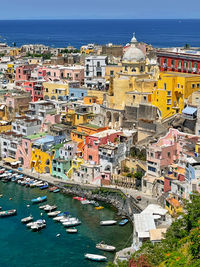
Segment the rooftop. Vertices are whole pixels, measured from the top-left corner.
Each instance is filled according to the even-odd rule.
[[[31,140],[41,138],[39,137],[43,137],[47,134],[45,133],[37,133],[39,134],[28,135],[30,136],[26,136],[23,138],[30,139]]]
[[[95,133],[89,136],[100,138],[107,137],[105,136],[117,133],[119,133],[121,132],[113,129],[107,129],[109,130],[105,130],[101,132],[97,133]]]

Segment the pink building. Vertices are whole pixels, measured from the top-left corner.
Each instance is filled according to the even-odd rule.
[[[26,81],[30,80],[31,76],[31,73],[36,66],[37,65],[21,65],[16,68],[16,72],[15,77],[16,85],[21,85]]]
[[[187,155],[190,156],[194,155],[194,147],[195,145],[198,141],[198,136],[182,133],[175,129],[170,129],[168,133],[163,137],[158,140],[158,142],[149,145],[149,147],[147,151],[147,174],[150,175],[158,177],[162,175],[162,170],[164,170],[168,168],[170,164],[177,163],[179,159],[180,160],[184,161]]]
[[[65,66],[67,67],[61,66],[54,66],[50,67],[47,67],[46,70],[46,77],[48,77],[50,81],[59,80],[65,79],[71,81],[77,81],[81,83],[79,84],[83,84],[84,82],[84,67],[82,66]]]
[[[43,122],[41,127],[41,131],[44,132],[49,130],[49,126],[51,125],[58,124],[61,122],[61,115],[59,114],[47,114],[45,118],[44,117],[44,122]]]
[[[35,101],[43,100],[43,91],[44,89],[43,84],[44,80],[40,79],[41,80],[36,80],[28,81],[24,82],[24,88],[23,88],[25,92],[29,92],[32,98],[32,102],[37,102]]]
[[[16,154],[16,159],[17,159],[22,162],[23,167],[30,169],[31,159],[31,148],[32,144],[35,140],[40,139],[40,138],[45,136],[47,134],[45,133],[41,133],[37,134],[29,136],[22,138],[22,141],[19,145],[18,143]]]
[[[119,131],[117,131],[112,129],[108,129],[108,130],[103,131],[89,136],[88,141],[84,148],[84,154],[83,156],[84,160],[89,161],[96,162],[94,163],[98,164],[100,163],[99,154],[99,146],[105,144],[110,143],[114,143],[114,142],[118,137],[119,134],[123,132]]]

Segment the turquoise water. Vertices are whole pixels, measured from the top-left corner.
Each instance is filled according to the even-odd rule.
[[[17,216],[5,218],[0,218],[0,266],[7,267],[43,266],[47,267],[54,266],[88,267],[99,266],[106,266],[106,263],[97,263],[89,261],[83,258],[85,253],[93,253],[107,256],[109,261],[113,260],[114,254],[97,250],[95,244],[103,240],[108,244],[113,245],[119,250],[130,244],[131,240],[130,236],[132,232],[132,227],[130,223],[123,227],[117,226],[102,227],[98,224],[101,220],[114,219],[119,219],[114,210],[107,206],[102,210],[97,211],[92,205],[82,205],[78,200],[73,200],[71,196],[67,196],[60,193],[55,194],[35,188],[27,188],[11,182],[6,184],[0,182],[0,194],[4,194],[0,201],[0,206],[2,206],[2,210],[11,209],[17,209]],[[31,204],[31,199],[43,195],[47,195],[48,199],[47,204],[56,204],[61,211],[69,211],[73,216],[77,216],[83,223],[78,227],[78,234],[68,234],[60,223],[56,223],[44,213],[40,216],[41,211],[38,206]],[[33,232],[20,222],[21,218],[31,215],[30,214],[34,215],[34,219],[44,218],[47,223],[47,227],[39,232]],[[59,233],[61,237],[55,237]],[[30,204],[29,209],[26,205]]]

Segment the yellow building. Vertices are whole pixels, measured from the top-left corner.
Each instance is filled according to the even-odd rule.
[[[76,126],[80,124],[85,124],[89,123],[90,120],[94,118],[94,115],[90,113],[82,113],[77,112],[73,109],[68,109],[68,113],[64,116],[65,118],[65,122],[71,123],[74,126]]]
[[[170,215],[175,216],[176,216],[183,211],[183,209],[180,203],[177,199],[173,198],[168,198],[167,200],[166,198],[166,203],[165,208],[169,211]]]
[[[85,161],[81,158],[75,158],[77,159],[73,159],[72,162],[71,168],[69,170],[66,175],[67,175],[68,178],[72,178],[73,176],[73,172],[79,168],[80,168],[81,164],[85,163],[83,162]]]
[[[39,173],[50,173],[51,169],[51,160],[52,160],[54,156],[53,152],[45,151],[47,152],[42,151],[42,149],[39,149],[34,147],[31,151],[31,168],[34,168],[35,171]]]
[[[177,113],[181,113],[184,108],[186,100],[191,96],[193,92],[200,90],[200,75],[181,73],[164,72],[160,73],[160,77],[158,81],[158,85],[155,89],[152,98],[152,104],[159,108],[161,112],[161,115],[163,119],[167,118]]]
[[[123,69],[121,64],[117,65],[107,65],[105,68],[105,77],[106,81],[109,81],[110,79],[110,77],[115,77],[117,73],[121,72]]]
[[[4,121],[0,121],[0,133],[5,132],[11,131],[12,127],[11,123],[9,122]]]
[[[46,100],[50,99],[53,100],[58,100],[60,96],[61,97],[66,96],[69,94],[69,88],[68,83],[54,82],[45,82],[43,83],[44,89],[44,93],[43,93],[45,101]]]
[[[90,54],[94,52],[94,45],[91,44],[91,45],[82,46],[80,50],[81,54]]]
[[[10,50],[9,53],[10,56],[18,56],[20,54],[21,50],[21,48],[14,48]]]
[[[159,69],[154,62],[148,59],[140,49],[136,47],[137,43],[135,36],[133,36],[130,47],[125,51],[122,61],[122,66],[119,72],[116,72],[114,77],[110,77],[109,86],[109,91],[106,97],[107,107],[113,109],[124,110],[126,105],[133,106],[137,106],[142,103],[151,103],[151,96],[153,92],[157,86],[157,80],[159,76]]]
[[[13,83],[15,78],[14,71],[14,65],[11,63],[9,63],[7,67],[6,75],[6,79],[8,83]]]

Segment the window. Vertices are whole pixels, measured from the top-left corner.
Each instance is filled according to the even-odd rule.
[[[14,131],[16,128],[14,125],[13,127]]]
[[[89,156],[89,160],[92,160],[92,156],[90,154]]]
[[[167,105],[171,105],[171,99],[167,99]]]
[[[164,60],[165,65],[166,64],[168,64],[168,59],[166,57]]]
[[[188,68],[187,67],[187,61],[184,61],[184,69]]]
[[[195,84],[192,84],[192,89],[196,88],[195,87]]]
[[[86,71],[86,76],[89,76],[89,71]]]
[[[114,75],[114,71],[112,70],[110,70],[110,74],[111,76]]]
[[[147,101],[147,97],[145,96],[143,97],[144,101]]]
[[[167,153],[168,157],[172,156],[171,155],[170,152]]]
[[[44,89],[47,91],[45,92],[48,92],[48,88]]]
[[[179,59],[178,66],[179,69],[182,68],[182,61],[180,60]]]
[[[175,64],[175,60],[172,60],[171,63],[171,64],[173,68]]]
[[[79,119],[79,115],[77,113],[77,119]]]
[[[24,133],[26,133],[26,130],[24,129],[21,131]]]
[[[180,83],[178,83],[177,86],[177,88],[180,88]]]
[[[189,65],[189,70],[193,69],[192,68],[192,62],[190,60]]]
[[[100,63],[101,62],[97,61],[97,67],[100,67]]]
[[[56,73],[54,71],[54,77],[56,77]]]
[[[197,82],[197,88],[199,88],[200,86],[199,82],[198,84]]]
[[[56,171],[56,167],[53,167],[53,170]]]
[[[75,74],[75,77],[78,78],[80,76],[77,74]]]
[[[82,98],[84,95],[84,93],[81,93]]]
[[[58,168],[58,172],[61,172],[61,170],[62,169]]]
[[[148,165],[148,170],[154,172],[156,172],[156,168],[149,166]]]
[[[165,82],[164,84],[164,90],[168,89],[167,88],[167,84]]]
[[[170,97],[171,95],[171,91],[167,91],[167,96]]]
[[[170,107],[167,107],[167,110],[170,110]]]
[[[133,100],[135,100],[135,95],[133,95]]]

